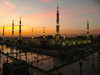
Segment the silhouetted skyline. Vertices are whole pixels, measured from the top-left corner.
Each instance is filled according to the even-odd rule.
[[[87,29],[87,19],[89,20],[90,30],[90,35],[99,35],[100,29],[100,10],[100,4],[98,0],[86,0],[88,1],[81,0],[83,1],[77,0],[72,1],[68,0],[34,0],[35,1],[31,0],[26,1],[22,0],[1,0],[0,3],[0,33],[0,37],[2,37],[3,27],[4,24],[5,28],[5,37],[11,37],[12,33],[12,20],[14,20],[14,31],[15,29],[14,35],[15,37],[19,35],[19,19],[21,15],[22,21],[22,37],[29,36],[30,38],[32,34],[31,30],[33,27],[33,33],[34,37],[38,36],[42,36],[43,34],[43,28],[45,25],[45,35],[54,35],[56,32],[56,14],[57,10],[56,9],[58,3],[59,9],[59,14],[60,18],[59,22],[60,28],[60,32],[58,32],[62,35],[72,36],[79,35],[83,35],[87,33],[86,31]]]

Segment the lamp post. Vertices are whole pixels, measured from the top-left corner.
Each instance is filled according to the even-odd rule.
[[[21,61],[21,50],[19,50],[19,58]]]
[[[8,57],[9,53],[7,51],[7,58],[6,62],[8,63]]]
[[[92,53],[92,65],[91,65],[93,68],[94,64],[94,55]]]
[[[26,57],[26,62],[27,60],[27,51],[25,55]]]
[[[16,60],[18,56],[17,48],[16,51]]]
[[[18,53],[16,53],[16,58],[17,60]]]
[[[54,54],[54,69],[56,67],[55,62],[55,51]]]
[[[31,66],[31,75],[33,75],[33,69]],[[31,62],[31,64],[33,67],[33,62]]]
[[[59,75],[63,75],[62,70],[61,72],[61,68],[58,74]]]
[[[0,50],[0,65],[1,63],[1,48]]]
[[[1,56],[1,48],[0,50],[0,58]]]
[[[55,56],[54,59],[54,69],[56,67],[55,64]]]
[[[4,52],[4,49],[2,44],[2,52]]]
[[[83,63],[80,59],[79,63],[80,67],[80,74],[78,75],[82,75],[82,65]]]
[[[0,50],[0,65],[1,63],[1,48]],[[0,72],[1,70],[1,64],[0,66]]]

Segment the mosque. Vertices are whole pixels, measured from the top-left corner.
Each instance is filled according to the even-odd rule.
[[[20,16],[19,27],[19,38],[15,39],[17,38],[14,38],[14,19],[12,22],[12,38],[8,40],[4,38],[6,37],[4,35],[5,29],[4,24],[3,27],[3,34],[2,41],[8,42],[7,41],[12,43],[23,44],[27,44],[33,47],[37,47],[50,48],[60,48],[58,47],[63,48],[70,46],[78,45],[83,44],[87,44],[91,43],[91,40],[89,38],[89,22],[87,19],[87,35],[86,39],[67,39],[64,34],[63,39],[60,38],[60,34],[59,29],[60,28],[59,21],[59,8],[57,5],[57,12],[56,16],[57,14],[56,23],[57,23],[56,26],[56,32],[55,37],[54,35],[52,39],[46,39],[45,32],[45,26],[43,29],[43,35],[41,39],[34,39],[33,34],[33,27],[32,30],[32,38],[30,39],[22,39],[21,30],[21,25],[22,21],[21,23],[21,18]]]

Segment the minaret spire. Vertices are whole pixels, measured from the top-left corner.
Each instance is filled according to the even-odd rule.
[[[43,29],[43,37],[45,40],[45,26]]]
[[[57,6],[57,11],[59,7],[58,8],[58,3]]]
[[[63,37],[64,39],[65,41],[65,33]]]
[[[57,19],[56,31],[56,40],[59,40],[59,35],[60,37],[59,30],[59,26],[60,28],[59,23],[59,8],[57,3],[57,17],[56,21]]]
[[[19,27],[19,40],[21,40],[21,25],[22,21],[21,23],[21,18],[20,16]]]
[[[87,40],[89,40],[89,20],[87,20]]]
[[[33,27],[32,29],[32,41],[33,39]]]
[[[4,24],[3,26],[3,41],[4,39]]]
[[[12,22],[12,39],[14,39],[14,19]]]

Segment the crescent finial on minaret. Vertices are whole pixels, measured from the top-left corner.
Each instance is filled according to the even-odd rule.
[[[58,3],[57,5],[57,10],[59,10]]]
[[[87,18],[87,23],[89,23],[89,20]]]
[[[20,15],[20,19],[21,21],[21,17]]]
[[[14,20],[12,20],[12,23],[14,23]]]

